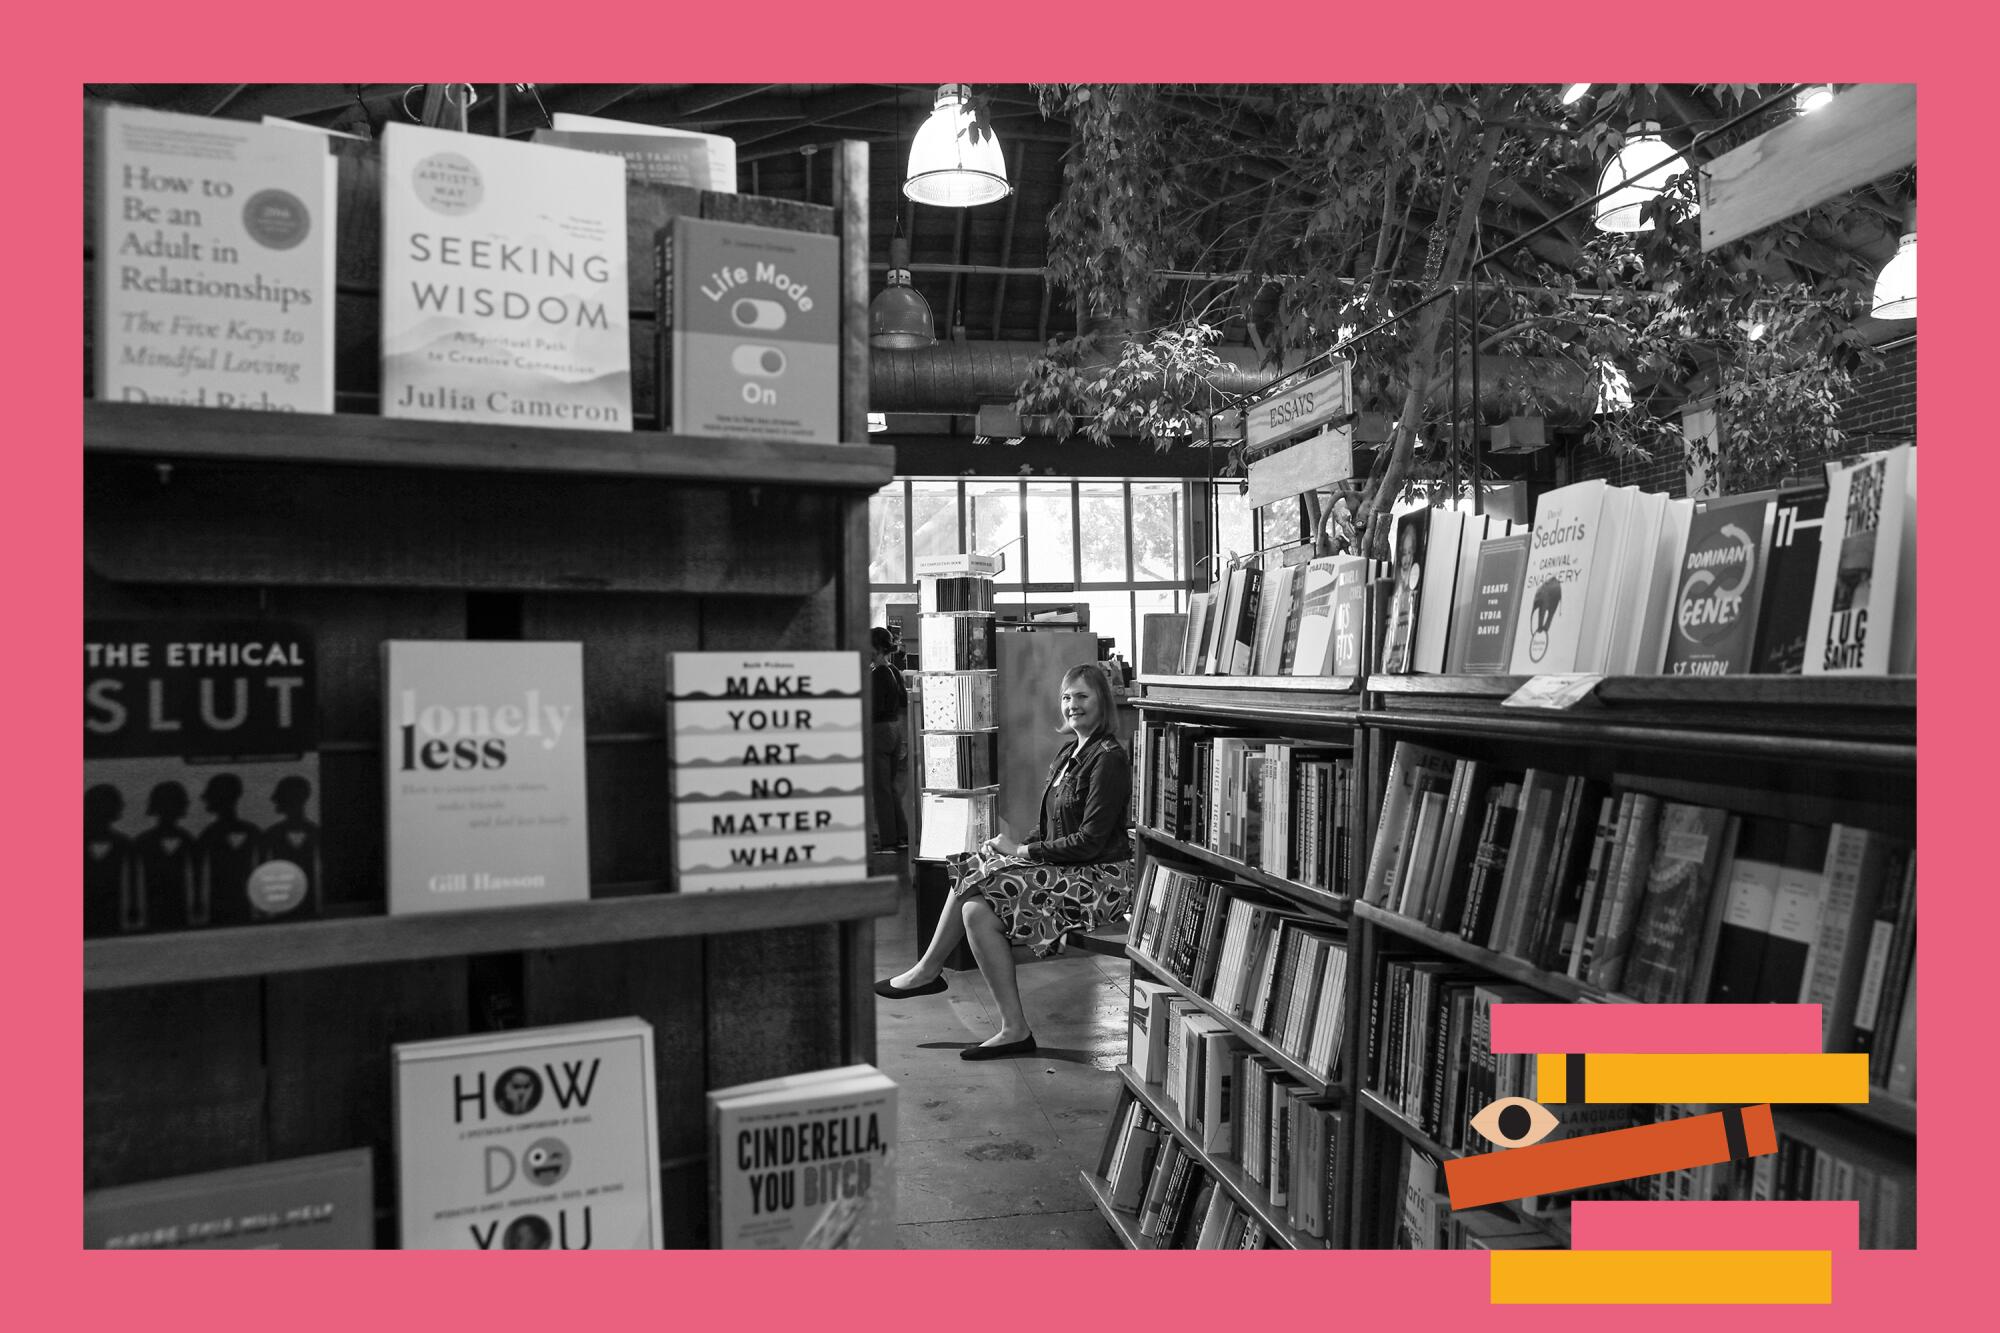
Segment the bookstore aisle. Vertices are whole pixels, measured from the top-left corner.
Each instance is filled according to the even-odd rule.
[[[957,1058],[957,1048],[982,1039],[998,1026],[988,993],[977,972],[946,972],[953,984],[945,994],[877,1003],[877,1064],[900,1085],[897,1238],[904,1249],[1119,1249],[1078,1173],[1095,1167],[1119,1084],[1116,1068],[1126,1057],[1126,959],[1073,952],[1043,960],[1027,959],[1024,952],[1017,977],[1040,1044],[1036,1055],[1021,1059],[969,1062]],[[877,974],[900,972],[920,948],[914,896],[907,893],[900,914],[876,922]]]

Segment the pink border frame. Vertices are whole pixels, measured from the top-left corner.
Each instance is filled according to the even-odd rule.
[[[1375,1327],[1547,1328],[1550,1310],[1490,1307],[1481,1254],[1167,1255],[1163,1254],[595,1255],[498,1263],[474,1255],[98,1255],[80,1251],[80,965],[71,900],[79,751],[46,702],[71,693],[80,616],[80,518],[79,85],[87,80],[424,80],[437,74],[571,81],[1320,80],[1821,79],[1920,83],[1923,158],[1940,165],[1925,197],[1931,275],[1933,338],[1920,391],[1935,454],[1926,509],[1923,842],[1931,892],[1923,941],[1926,1142],[1982,1144],[1988,1135],[1973,1077],[1991,1078],[1984,1056],[1953,1062],[1943,1052],[1984,1049],[1994,898],[1976,873],[1975,842],[1991,821],[1974,683],[1989,612],[1972,561],[1985,552],[1990,414],[1978,411],[1992,375],[1971,302],[1986,287],[1991,172],[1981,152],[1953,171],[1951,150],[1983,144],[1988,81],[1959,6],[1826,1],[1807,14],[1698,0],[1670,11],[1589,4],[1342,7],[1283,0],[1253,11],[1167,0],[1144,6],[886,4],[865,9],[781,1],[757,8],[602,4],[584,9],[501,0],[458,7],[326,8],[220,1],[196,7],[103,2],[19,10],[9,26],[14,126],[4,252],[11,262],[7,382],[17,397],[2,540],[19,589],[4,698],[23,718],[12,734],[15,859],[11,960],[1,972],[15,1039],[9,1084],[10,1206],[4,1210],[12,1301],[25,1326],[167,1329],[421,1327],[886,1326],[916,1322],[966,1330],[1045,1320],[1077,1327],[1211,1327],[1293,1315]],[[1915,1315],[1983,1305],[1988,1209],[1971,1172],[1933,1151],[1920,1160],[1920,1251],[1839,1255],[1832,1307],[1702,1309],[1703,1326],[1881,1330]],[[1623,1308],[1620,1329],[1685,1328],[1686,1311]],[[1951,25],[1928,41],[1931,15]]]

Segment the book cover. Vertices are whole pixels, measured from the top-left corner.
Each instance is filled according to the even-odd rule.
[[[1539,499],[1509,664],[1513,674],[1528,675],[1574,671],[1586,597],[1600,535],[1599,522],[1608,486],[1601,480],[1590,480],[1551,491]]]
[[[1308,562],[1303,571],[1300,595],[1296,600],[1299,616],[1297,635],[1287,673],[1296,676],[1314,676],[1330,674],[1333,654],[1335,573],[1340,557],[1319,557]]]
[[[1503,674],[1508,672],[1533,535],[1527,532],[1486,539],[1480,545],[1474,573],[1475,592],[1470,605],[1470,622],[1462,653],[1449,667],[1455,673],[1478,674]]]
[[[1371,601],[1375,586],[1370,576],[1377,563],[1358,556],[1336,557],[1332,603],[1332,632],[1329,668],[1338,688],[1349,688],[1366,674],[1373,641],[1371,623],[1375,603]]]
[[[1606,675],[1634,675],[1659,552],[1660,536],[1669,501],[1666,495],[1640,490],[1632,495],[1615,599],[1611,608],[1603,668]]]
[[[968,614],[954,615],[934,614],[921,617],[919,632],[920,660],[927,670],[943,672],[992,670],[997,662],[996,617],[990,614]]]
[[[1457,573],[1464,530],[1469,524],[1484,528],[1484,517],[1474,519],[1454,508],[1433,508],[1427,511],[1428,533],[1424,544],[1426,555],[1411,654],[1411,670],[1439,675],[1445,669],[1450,622],[1457,591]]]
[[[1576,653],[1570,670],[1606,674],[1614,613],[1626,576],[1629,547],[1637,536],[1632,520],[1639,494],[1634,487],[1608,486],[1597,521],[1598,539],[1591,555],[1584,585],[1583,613],[1578,626]]]
[[[674,186],[711,190],[711,158],[707,144],[696,138],[638,133],[607,133],[538,129],[531,134],[531,141],[540,145],[616,156],[623,161],[628,184]]]
[[[313,638],[302,627],[276,621],[86,621],[84,699],[84,928],[86,937],[306,919],[320,914],[322,898],[317,659]]]
[[[1666,674],[1709,676],[1743,674],[1752,669],[1755,630],[1770,545],[1776,492],[1762,491],[1721,500],[1697,500],[1681,563],[1664,667]]]
[[[710,1129],[711,1247],[721,1249],[895,1249],[898,1088],[889,1077],[867,1066],[802,1077],[776,1089],[761,1084],[707,1093]]]
[[[1646,582],[1645,600],[1630,668],[1632,675],[1656,675],[1662,672],[1667,641],[1674,625],[1680,568],[1693,518],[1694,500],[1670,497],[1663,505],[1650,574]]]
[[[920,830],[918,858],[940,860],[952,855],[976,852],[995,830],[995,800],[993,794],[949,795],[926,792],[920,796]]]
[[[1642,1002],[1673,1003],[1683,1000],[1682,988],[1693,964],[1727,820],[1727,812],[1711,807],[1668,801],[1660,806],[1653,856],[1645,874],[1644,895],[1622,981],[1622,992]]]
[[[284,412],[332,412],[336,163],[323,141],[244,121],[107,106],[103,108],[95,266],[95,392],[99,399]]]
[[[1301,571],[1299,566],[1284,565],[1267,573],[1259,606],[1250,674],[1260,676],[1277,675],[1282,657],[1285,623],[1289,617],[1295,590],[1295,578]]]
[[[686,435],[831,443],[839,442],[839,243],[836,237],[685,216],[675,217],[663,266],[671,271],[671,419],[674,431]]]
[[[1415,650],[1431,530],[1430,514],[1437,511],[1422,509],[1402,513],[1395,521],[1393,580],[1379,669],[1388,675],[1415,671]]]
[[[1759,674],[1802,674],[1807,634],[1828,492],[1823,479],[1809,486],[1783,488],[1777,493],[1765,587],[1752,656],[1753,671]]]
[[[1886,674],[1891,668],[1893,642],[1899,631],[1898,597],[1911,480],[1911,451],[1908,447],[1866,457],[1831,473],[1807,634],[1804,674]]]
[[[753,652],[677,652],[668,655],[666,687],[669,703],[674,882],[680,892],[834,882],[866,877],[867,848],[861,655],[852,651],[798,652],[770,650]],[[984,752],[990,768],[991,732],[966,736],[925,737],[927,760],[934,740],[966,751],[936,757],[937,765],[976,765]]]
[[[384,748],[389,913],[399,915],[585,900],[590,896],[581,643],[539,642],[391,641],[384,644]]]
[[[1231,572],[1232,600],[1225,620],[1221,662],[1216,674],[1249,675],[1253,664],[1259,613],[1267,580],[1265,570],[1253,564],[1240,567]]]
[[[1202,654],[1215,598],[1213,593],[1192,593],[1189,598],[1182,651],[1172,673],[1183,675],[1198,674],[1202,663]]]
[[[1810,974],[1811,954],[1817,942],[1826,889],[1825,871],[1830,831],[1827,827],[1794,823],[1788,827],[1779,867],[1777,891],[1755,999],[1765,1002],[1800,1003]]]
[[[1659,797],[1640,792],[1632,794],[1632,804],[1621,819],[1620,844],[1615,853],[1615,866],[1605,899],[1602,928],[1589,972],[1589,984],[1608,991],[1618,991],[1636,933],[1649,868],[1653,862],[1662,803]]]
[[[717,193],[737,194],[737,146],[734,139],[719,134],[637,122],[630,122],[580,113],[557,111],[551,115],[551,128],[556,132],[598,135],[641,135],[657,139],[693,141],[700,144],[708,156],[708,182],[704,188]]]
[[[1835,824],[1829,832],[1824,867],[1825,897],[1820,915],[1818,935],[1812,947],[1802,1002],[1821,1006],[1823,1051],[1838,1051],[1851,1033],[1872,926],[1882,894],[1890,859],[1885,836],[1853,825]]]
[[[382,179],[381,413],[386,417],[619,431],[632,429],[624,167],[613,157],[406,124],[391,124],[384,133]]]
[[[1709,970],[1710,983],[1705,1000],[1718,1003],[1754,1002],[1756,995],[1777,898],[1780,866],[1784,853],[1786,826],[1780,820],[1747,816],[1741,822],[1728,882],[1721,887],[1726,897]]]
[[[661,1243],[657,1110],[652,1027],[640,1018],[631,1017],[394,1045],[394,1114],[401,1246],[406,1249],[656,1249]]]
[[[1477,569],[1481,547],[1488,536],[1499,536],[1508,526],[1504,520],[1491,519],[1482,515],[1466,515],[1459,540],[1444,659],[1440,670],[1454,674],[1463,673],[1467,647],[1475,619],[1474,606],[1477,599]]]
[[[91,1191],[84,1194],[84,1246],[88,1249],[374,1249],[373,1154],[366,1147]]]

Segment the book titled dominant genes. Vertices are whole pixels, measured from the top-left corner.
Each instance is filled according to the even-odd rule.
[[[391,914],[439,912],[588,899],[589,881],[581,644],[577,643],[396,641],[385,643],[385,792],[388,811],[388,901]]]
[[[675,885],[682,892],[836,882],[864,878],[867,872],[866,787],[861,657],[854,652],[773,652],[756,653],[673,653],[669,660]]]

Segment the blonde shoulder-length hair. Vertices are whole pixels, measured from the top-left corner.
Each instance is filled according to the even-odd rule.
[[[1058,733],[1069,729],[1061,714],[1060,691],[1066,691],[1072,682],[1081,681],[1086,683],[1098,705],[1099,731],[1112,735],[1116,704],[1106,672],[1093,662],[1070,667],[1062,677],[1059,689]]]

